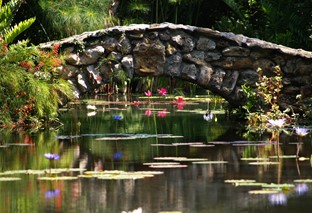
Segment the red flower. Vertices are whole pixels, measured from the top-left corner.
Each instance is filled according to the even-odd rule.
[[[167,110],[165,109],[163,110],[158,112],[157,116],[162,118],[166,117],[167,113]]]
[[[158,92],[158,94],[162,95],[166,95],[168,93],[166,89],[165,88],[162,88],[157,90]]]
[[[144,92],[147,97],[151,97],[152,96],[152,92],[149,90],[146,92]]]
[[[139,105],[139,101],[134,101],[133,104],[134,106],[138,107]]]
[[[145,111],[145,115],[149,117],[153,114],[152,113],[151,109],[148,109]]]

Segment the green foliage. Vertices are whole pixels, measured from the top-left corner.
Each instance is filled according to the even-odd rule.
[[[14,16],[15,13],[21,4],[23,0],[11,0],[11,1],[3,6],[2,5],[2,1],[0,1],[0,36],[2,36],[7,44],[11,44],[15,38],[28,28],[35,22],[35,18],[31,18],[20,22],[12,27],[11,27]]]
[[[82,33],[86,31],[98,30],[103,28],[104,24],[109,25],[119,22],[114,19],[110,17],[109,12],[110,0],[76,0],[68,1],[64,0],[56,1],[39,0],[39,5],[43,11],[44,15],[44,25],[47,26],[47,30],[52,37],[58,39],[69,36]]]
[[[247,100],[245,105],[243,107],[246,111],[246,117],[248,121],[249,126],[247,127],[252,131],[261,131],[265,126],[270,119],[276,120],[274,119],[286,118],[288,122],[292,122],[296,119],[297,115],[295,114],[289,115],[290,111],[289,108],[282,112],[278,104],[278,100],[281,93],[282,86],[282,72],[279,66],[274,67],[274,75],[269,77],[263,74],[262,69],[258,68],[258,83],[256,83],[256,88],[255,90],[250,87],[246,85],[242,86],[243,91]]]
[[[232,11],[232,14],[227,14],[222,17],[216,26],[218,30],[244,34],[248,36],[257,38],[275,43],[297,48],[312,49],[312,44],[311,36],[312,30],[311,7],[311,0],[305,0],[301,1],[295,0],[276,1],[264,0],[249,0],[248,2],[240,0],[224,0]]]
[[[0,115],[0,127],[29,127],[40,126],[44,124],[43,122],[51,121],[57,119],[58,113],[58,105],[65,98],[73,98],[73,92],[69,83],[64,80],[58,79],[60,72],[58,68],[62,63],[58,57],[58,50],[59,46],[55,46],[52,52],[46,52],[39,50],[36,46],[27,47],[27,41],[19,42],[8,47],[4,40],[0,38],[0,55],[2,56],[0,59],[0,104],[2,108]]]

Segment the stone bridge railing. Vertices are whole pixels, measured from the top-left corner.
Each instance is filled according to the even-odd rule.
[[[277,64],[281,67],[283,74],[283,90],[279,101],[281,106],[286,107],[290,105],[298,109],[302,106],[302,101],[310,98],[312,91],[312,53],[302,50],[293,49],[283,46],[231,33],[221,32],[206,28],[201,28],[192,26],[178,25],[165,23],[161,24],[149,25],[144,24],[110,28],[92,32],[87,32],[58,41],[41,44],[41,48],[46,49],[58,42],[61,46],[61,52],[66,54],[66,64],[62,67],[65,78],[72,82],[75,87],[77,96],[88,91],[93,91],[102,84],[109,81],[114,73],[125,72],[126,76],[131,79],[135,76],[168,76],[183,79],[197,84],[223,97],[233,106],[239,106],[245,103],[241,87],[244,83],[255,87],[258,77],[256,70],[260,67],[268,76],[273,74],[273,69]],[[301,99],[296,98],[299,94]]]

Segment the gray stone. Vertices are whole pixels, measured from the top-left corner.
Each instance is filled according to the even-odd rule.
[[[190,63],[194,63],[196,65],[201,65],[205,64],[205,53],[202,51],[193,51],[193,52],[186,54],[183,55],[183,60]]]
[[[222,56],[222,54],[218,52],[206,52],[205,55],[205,61],[208,62],[219,60]]]
[[[179,53],[177,53],[171,56],[166,58],[165,71],[170,76],[175,76],[173,77],[180,76],[180,72],[181,72],[180,68],[182,61],[182,55]]]
[[[164,72],[165,58],[165,46],[158,40],[153,41],[147,40],[146,41],[140,42],[137,44],[133,50],[133,53],[135,70],[137,73],[146,74],[160,75]]]
[[[196,80],[197,78],[197,73],[198,71],[195,65],[193,64],[188,64],[182,63],[181,74],[181,75],[184,79],[191,80]]]
[[[180,48],[182,52],[191,52],[194,48],[195,44],[191,37],[188,35],[184,33],[176,35],[171,38],[173,43]]]
[[[206,87],[210,81],[211,79],[211,77],[213,73],[213,68],[208,64],[206,64],[201,66],[200,65],[198,77],[197,81],[199,85]]]
[[[225,76],[224,77],[222,84],[221,89],[224,93],[226,95],[227,95],[231,94],[234,89],[236,85],[236,83],[239,77],[239,72],[237,71],[227,71]]]
[[[225,56],[236,56],[241,57],[239,56],[244,57],[249,56],[250,52],[250,50],[248,49],[236,46],[230,46],[232,47],[228,47],[223,50],[222,53]]]
[[[212,40],[208,38],[202,37],[200,37],[197,42],[197,47],[196,45],[197,50],[207,51],[214,50],[216,47],[216,42],[215,42]]]
[[[122,58],[121,63],[125,71],[128,78],[132,79],[133,77],[134,70],[133,57],[132,55],[126,55],[126,56]]]
[[[86,69],[87,71],[90,75],[93,81],[97,84],[101,84],[102,82],[102,78],[99,71],[97,70],[96,69],[94,65],[88,65]]]

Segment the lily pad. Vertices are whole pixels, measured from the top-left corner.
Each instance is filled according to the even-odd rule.
[[[269,156],[269,158],[275,158],[273,159],[280,158],[297,158],[297,156],[295,155],[281,155],[279,156]]]
[[[198,142],[191,142],[189,143],[172,143],[172,145],[177,146],[184,146],[197,145],[201,145],[204,143]]]
[[[312,179],[298,179],[294,180],[294,182],[299,183],[312,183]]]
[[[256,158],[241,158],[241,160],[246,161],[267,161],[270,159],[268,158],[254,157]]]
[[[225,164],[229,162],[226,161],[196,161],[198,162],[193,162],[193,164]]]
[[[201,144],[193,144],[189,146],[192,147],[196,147],[200,148],[205,147],[214,147],[215,145]]]
[[[182,158],[180,159],[174,159],[174,161],[181,161],[179,162],[184,161],[186,162],[187,161],[192,161],[196,162],[201,161],[208,161],[208,159],[206,158],[183,158],[185,159]]]
[[[230,179],[223,181],[226,183],[252,183],[256,182],[256,180],[246,179],[238,179],[240,180],[236,179]]]
[[[248,164],[253,165],[277,165],[281,163],[279,162],[274,162],[268,161],[270,162],[251,162]]]
[[[22,179],[19,177],[0,177],[0,182],[9,181],[18,181]]]
[[[251,190],[247,192],[250,194],[276,194],[281,192],[283,190],[276,189],[266,190],[268,189],[264,189],[260,190]]]
[[[50,177],[46,176],[44,177],[39,177],[36,179],[41,180],[51,181],[58,180],[75,180],[79,178],[75,176],[60,176]]]
[[[151,165],[148,167],[153,168],[183,168],[188,167],[187,165],[175,164],[166,164],[162,165]]]
[[[143,163],[143,165],[177,165],[181,163],[176,162],[152,162],[150,163]]]
[[[296,186],[293,184],[281,184],[269,183],[271,184],[266,183],[268,184],[263,184],[262,187],[265,188],[292,188]]]
[[[154,157],[154,160],[175,160],[178,159],[176,160],[183,159],[187,159],[187,157]]]

